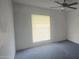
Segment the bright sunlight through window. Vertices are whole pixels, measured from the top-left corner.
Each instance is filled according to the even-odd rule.
[[[50,40],[50,16],[41,15],[37,15],[33,14],[32,17],[32,31],[33,41],[34,43],[37,42],[43,41]]]

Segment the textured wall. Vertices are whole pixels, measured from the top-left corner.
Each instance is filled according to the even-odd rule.
[[[79,43],[79,10],[79,6],[77,6],[78,9],[76,10],[74,10],[68,13],[68,26],[67,24],[68,28],[68,34],[67,32],[68,36],[68,39],[74,42]]]
[[[15,52],[14,39],[14,32],[13,19],[13,13],[12,9],[13,11],[12,6],[11,0],[0,0],[0,59],[14,59]]]
[[[16,48],[17,50],[27,48],[34,46],[40,45],[41,44],[45,44],[50,42],[54,42],[64,40],[66,39],[66,22],[65,18],[64,11],[50,10],[36,7],[21,5],[23,4],[17,4],[16,2],[15,6],[14,11],[15,9],[15,22],[14,20],[15,24],[15,34],[16,38],[15,36],[16,40]],[[32,39],[32,31],[31,16],[33,14],[38,14],[47,15],[51,16],[51,40],[49,41],[44,42],[40,42],[36,44],[33,44]]]

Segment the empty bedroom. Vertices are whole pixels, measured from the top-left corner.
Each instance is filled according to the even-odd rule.
[[[79,0],[0,0],[0,59],[79,59]]]

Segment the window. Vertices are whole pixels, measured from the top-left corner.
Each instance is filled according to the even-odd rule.
[[[50,40],[50,16],[42,15],[37,15],[33,14],[32,17],[32,33],[33,39],[33,43],[43,41]]]

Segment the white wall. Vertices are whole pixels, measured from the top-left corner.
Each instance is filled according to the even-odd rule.
[[[0,59],[14,59],[15,52],[14,39],[14,34],[13,21],[13,16],[12,5],[11,0],[0,0]]]
[[[66,23],[64,11],[50,10],[36,7],[24,5],[15,3],[14,7],[15,11],[15,18],[14,16],[15,20],[14,23],[15,21],[15,34],[16,38],[15,36],[16,40],[16,49],[18,50],[31,47],[37,45],[44,43],[48,43],[48,41],[47,42],[43,42],[35,44],[32,43],[32,27],[31,20],[31,16],[32,12],[34,14],[42,14],[51,16],[51,40],[49,42],[54,42],[64,40],[66,39]]]
[[[68,13],[68,26],[67,24],[68,28],[68,32],[67,35],[68,33],[68,38],[71,42],[72,41],[76,43],[79,43],[79,5],[78,7],[77,5],[78,9],[73,11],[72,11]]]

